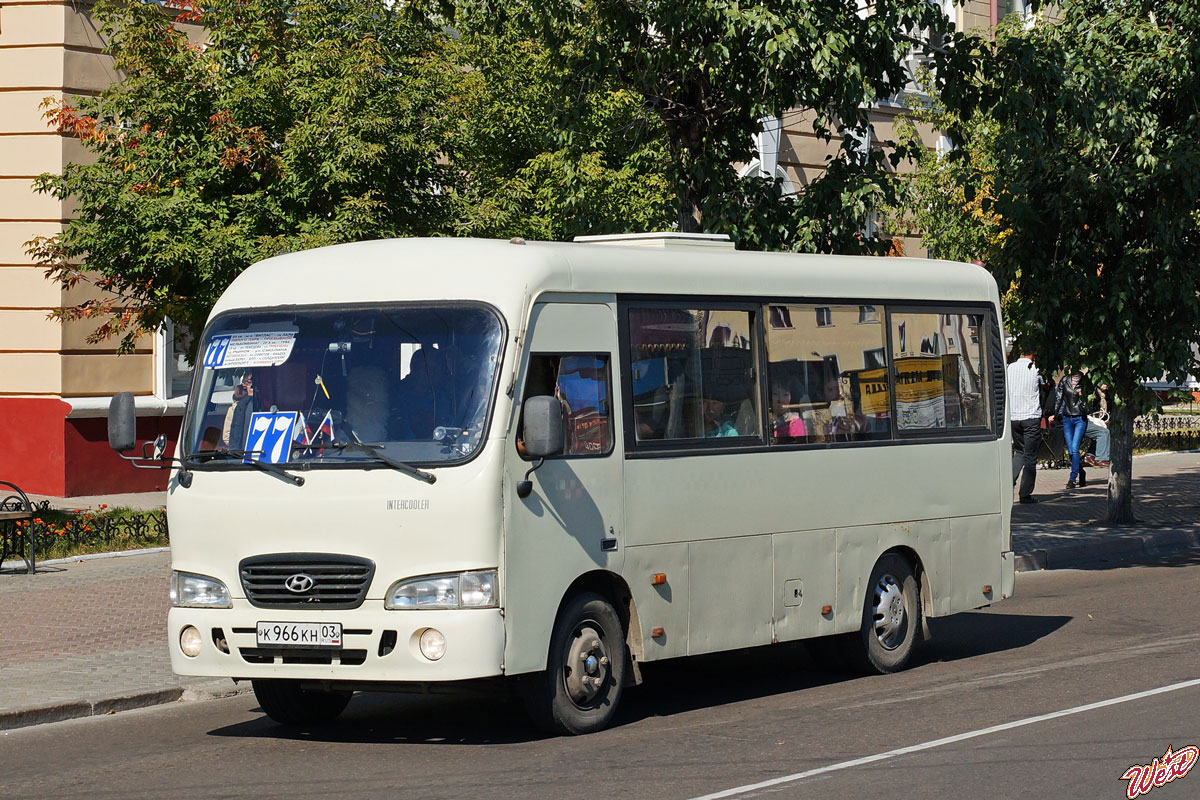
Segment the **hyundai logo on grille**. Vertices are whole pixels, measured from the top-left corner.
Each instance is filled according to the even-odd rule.
[[[290,592],[298,594],[308,593],[315,585],[314,579],[307,574],[299,573],[290,576],[285,580],[284,585]]]

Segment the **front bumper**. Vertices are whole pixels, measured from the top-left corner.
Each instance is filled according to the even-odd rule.
[[[503,675],[504,626],[500,609],[389,611],[382,608],[372,609],[365,607],[342,611],[285,611],[256,608],[244,600],[235,600],[233,609],[172,608],[168,615],[168,646],[173,671],[178,675],[241,678],[277,678],[379,682],[440,682],[492,677]],[[258,648],[255,628],[259,621],[341,623],[343,627],[343,647],[339,650]],[[435,628],[446,637],[445,654],[437,661],[428,660],[419,652],[418,639],[426,628]],[[195,657],[187,657],[180,648],[180,632],[189,624],[201,631],[201,652]],[[229,652],[223,652],[217,644],[223,638]]]

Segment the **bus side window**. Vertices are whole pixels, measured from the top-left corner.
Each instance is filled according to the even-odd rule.
[[[632,308],[628,314],[631,383],[635,437],[640,442],[655,440],[707,440],[707,446],[744,445],[747,438],[762,439],[755,366],[754,343],[755,334],[754,315],[743,309],[711,309],[664,306]]]
[[[522,401],[534,396],[551,394],[559,399],[564,413],[564,443],[562,452],[563,456],[586,456],[605,455],[611,452],[613,445],[609,358],[607,354],[535,354],[530,357],[528,376]],[[524,429],[522,420],[518,429]]]

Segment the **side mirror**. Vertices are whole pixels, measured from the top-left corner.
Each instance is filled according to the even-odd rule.
[[[136,417],[134,397],[131,392],[123,392],[114,396],[110,402],[108,414],[108,436],[110,448],[119,452],[130,450],[134,447],[136,439]]]
[[[563,448],[563,432],[562,409],[560,401],[552,396],[535,396],[527,399],[524,404],[523,442],[526,454],[534,458],[542,458],[559,454]]]

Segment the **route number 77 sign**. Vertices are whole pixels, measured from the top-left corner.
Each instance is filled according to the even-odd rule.
[[[256,412],[251,414],[246,447],[248,453],[243,460],[244,464],[258,459],[269,463],[282,463],[289,460],[291,446],[298,422],[298,412]]]

